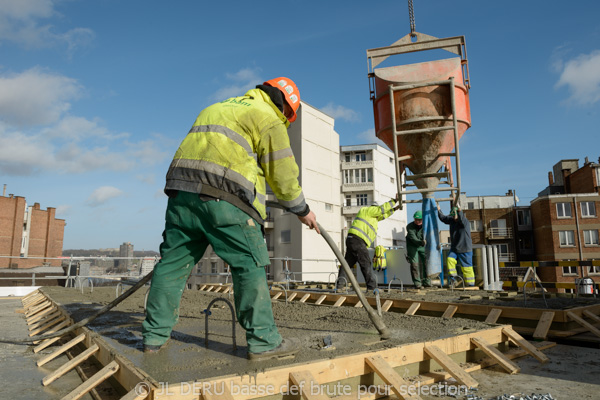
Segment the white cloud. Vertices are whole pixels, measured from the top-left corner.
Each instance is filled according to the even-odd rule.
[[[123,195],[123,192],[117,188],[110,186],[103,186],[96,189],[87,199],[86,203],[92,207],[97,207],[104,204],[109,201],[109,200]]]
[[[56,214],[59,218],[70,215],[71,214],[72,206],[70,205],[60,205],[56,207]]]
[[[70,109],[70,101],[79,97],[82,91],[82,86],[74,79],[60,75],[44,72],[41,68],[35,67],[19,74],[11,74],[0,76],[0,119],[7,123],[22,126],[31,126],[54,123],[66,112]]]
[[[87,45],[94,38],[94,32],[87,28],[75,28],[61,33],[54,32],[52,24],[43,24],[39,21],[60,15],[54,9],[54,1],[50,0],[0,0],[0,43],[7,40],[30,48],[49,47],[60,44],[65,45],[70,54],[79,47]]]
[[[330,102],[320,110],[335,119],[344,120],[348,122],[356,122],[360,120],[359,114],[352,110],[344,107],[340,105],[335,105]]]
[[[217,90],[211,97],[215,101],[220,101],[231,97],[240,96],[257,85],[265,81],[258,74],[259,71],[255,69],[246,68],[232,74],[228,73],[224,76],[228,82],[227,85]]]
[[[596,103],[600,98],[600,50],[595,50],[588,54],[584,54],[563,63],[554,63],[560,70],[561,74],[559,80],[556,84],[557,88],[567,86],[571,94],[568,101],[576,104],[585,105],[590,105]]]
[[[388,149],[387,145],[382,141],[378,138],[376,137],[374,128],[370,128],[356,135],[356,136],[360,141],[361,139],[361,144],[369,144],[376,143],[382,146],[387,149]]]

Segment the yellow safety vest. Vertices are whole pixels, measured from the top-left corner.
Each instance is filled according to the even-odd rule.
[[[373,262],[373,268],[377,270],[377,271],[388,268],[387,267],[386,255],[385,253],[386,251],[383,245],[378,245],[375,249],[374,257]]]
[[[352,225],[348,232],[349,233],[361,238],[366,243],[367,247],[370,247],[375,239],[378,227],[378,222],[392,215],[394,211],[393,207],[395,203],[393,199],[380,206],[370,206],[361,208],[352,223]]]
[[[291,149],[287,129],[289,122],[274,104],[266,93],[259,89],[251,89],[244,96],[231,98],[209,106],[200,113],[188,134],[176,152],[167,174],[165,190],[178,190],[212,195],[216,192],[232,195],[259,212],[261,218],[266,218],[266,181],[269,185],[280,203],[291,213],[302,213],[305,209],[306,205],[303,193],[298,181],[299,170]]]

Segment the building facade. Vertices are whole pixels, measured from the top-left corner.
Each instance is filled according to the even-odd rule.
[[[377,144],[367,144],[364,145],[341,146],[340,151],[341,186],[344,224],[343,237],[344,242],[348,230],[361,207],[369,206],[374,202],[381,204],[395,197],[397,192],[396,175],[394,164],[394,154],[387,149]],[[400,247],[405,247],[405,239],[407,220],[406,208],[397,211],[389,218],[379,223],[378,231],[375,245],[382,245],[387,248]]]
[[[24,197],[9,195],[8,197],[3,195],[0,199],[0,257],[0,268],[9,268],[13,269],[30,268],[38,266],[60,266],[61,262],[57,259],[51,259],[62,256],[63,241],[64,237],[65,220],[55,218],[55,208],[49,207],[45,210],[40,209],[40,204],[35,202],[33,206],[28,206]],[[25,259],[19,257],[30,257]]]

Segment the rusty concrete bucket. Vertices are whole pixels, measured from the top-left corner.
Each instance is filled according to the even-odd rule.
[[[434,189],[439,185],[440,176],[433,176],[418,178],[419,175],[437,173],[444,165],[450,171],[449,155],[455,148],[453,104],[456,111],[457,141],[471,125],[468,90],[463,83],[461,58],[453,58],[428,62],[374,69],[375,98],[373,103],[376,135],[394,152],[394,135],[392,127],[395,120],[397,133],[397,155],[415,176],[414,182],[418,189]],[[391,111],[390,93],[393,93],[394,116]],[[454,84],[445,84],[451,76]],[[445,127],[449,129],[438,130]]]

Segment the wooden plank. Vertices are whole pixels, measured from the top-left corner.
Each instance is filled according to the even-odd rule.
[[[400,376],[380,355],[367,357],[366,356],[365,361],[372,370],[376,372],[387,385],[391,385],[393,391],[400,399],[415,400],[419,400],[422,398],[418,395],[412,396],[406,394],[407,388],[411,385]]]
[[[200,286],[198,290],[203,290],[208,286],[205,284],[201,286]]]
[[[316,300],[315,304],[321,304],[327,297],[326,295],[322,295]]]
[[[36,314],[51,306],[51,302],[47,301],[44,302],[39,304],[32,308],[26,312],[25,317],[28,319],[35,315]]]
[[[359,301],[358,300],[354,306],[356,308],[362,308],[363,306],[363,304]]]
[[[389,311],[389,310],[393,304],[393,301],[391,300],[386,300],[382,306],[381,307],[382,311],[386,312]]]
[[[588,310],[584,310],[583,313],[586,316],[591,319],[592,319],[597,322],[600,322],[600,317],[594,314]]]
[[[433,359],[449,373],[455,379],[460,383],[468,387],[469,388],[478,386],[478,382],[474,379],[466,372],[454,361],[436,345],[425,345],[424,348],[425,353]]]
[[[306,300],[310,297],[310,293],[308,293],[304,295],[299,301],[302,303],[306,302]]]
[[[275,294],[272,298],[274,300],[275,300],[282,296],[283,294],[283,292],[279,292]]]
[[[29,324],[28,329],[28,331],[32,331],[38,328],[47,324],[54,319],[63,315],[59,310],[56,310],[56,311],[50,314],[46,315],[46,317],[39,320],[34,323]]]
[[[470,340],[479,348],[490,357],[496,360],[499,365],[507,371],[510,375],[520,372],[520,368],[514,363],[507,358],[495,347],[489,344],[485,339],[476,337]]]
[[[70,325],[70,320],[64,320],[64,321],[53,327],[44,333],[44,335],[54,333]],[[33,344],[37,344],[36,345],[42,341],[38,340],[36,341],[34,341]]]
[[[329,400],[329,397],[322,392],[323,391],[316,389],[320,387],[313,376],[311,372],[307,370],[292,372],[289,375],[290,379],[295,386],[301,390],[301,395],[303,399],[308,400]]]
[[[27,319],[27,323],[28,325],[39,321],[42,319],[44,319],[48,314],[52,313],[57,310],[57,308],[53,306],[53,307],[46,309],[44,312],[40,313],[28,320]]]
[[[567,316],[592,333],[597,336],[600,337],[600,330],[578,316],[569,311],[568,313],[567,311]]]
[[[22,302],[24,302],[28,301],[34,297],[40,294],[39,290],[35,290],[22,297]]]
[[[502,310],[497,308],[493,308],[489,313],[486,319],[485,320],[486,323],[495,324],[499,318],[502,312]]]
[[[416,312],[420,307],[421,303],[417,302],[413,302],[410,306],[405,313],[405,315],[414,315]]]
[[[542,315],[537,325],[534,333],[532,338],[541,339],[546,339],[551,325],[555,316],[555,312],[549,311],[545,311]]]
[[[78,400],[80,399],[93,389],[118,371],[119,367],[118,363],[115,361],[113,361],[107,365],[95,374],[89,379],[84,382],[74,390],[68,395],[62,398],[62,400]]]
[[[138,386],[130,391],[124,396],[119,399],[121,400],[144,400],[148,398],[149,393],[150,392],[145,389],[150,387],[149,385],[144,387],[143,386]],[[140,387],[144,388],[140,390]],[[147,385],[145,382],[144,383]]]
[[[209,292],[213,290],[214,286],[215,285],[212,285],[207,288],[206,289],[207,292]]]
[[[24,308],[29,308],[37,303],[46,299],[44,295],[38,292],[36,295],[29,299],[25,301],[22,301]]]
[[[215,387],[215,390],[207,390],[202,392],[201,399],[206,400],[235,400],[229,389],[226,385],[220,385],[220,387]]]
[[[503,327],[502,330],[503,334],[507,336],[511,340],[520,347],[522,348],[535,358],[542,363],[545,363],[549,361],[549,358],[538,350],[530,343],[517,333],[510,327]]]
[[[58,318],[53,320],[42,326],[30,332],[29,335],[31,337],[36,335],[52,327],[61,322],[66,320],[66,317],[67,316],[63,315]]]
[[[288,301],[292,301],[298,294],[297,292],[293,292],[288,298]]]
[[[453,316],[456,312],[458,308],[457,306],[452,305],[448,305],[447,309],[446,310],[442,316],[442,318],[449,319],[453,317]]]
[[[50,338],[43,341],[37,346],[33,349],[34,353],[37,353],[43,350],[54,343],[62,339],[62,336],[58,336],[60,337]]]
[[[37,361],[37,366],[41,366],[52,360],[68,350],[74,346],[81,342],[85,339],[85,334],[82,333],[73,339],[59,347],[53,352],[43,357]]]
[[[42,385],[46,386],[53,382],[90,357],[99,350],[99,347],[95,344],[83,352],[42,379]]]
[[[333,307],[338,307],[342,305],[347,299],[347,297],[341,297],[334,303]]]

